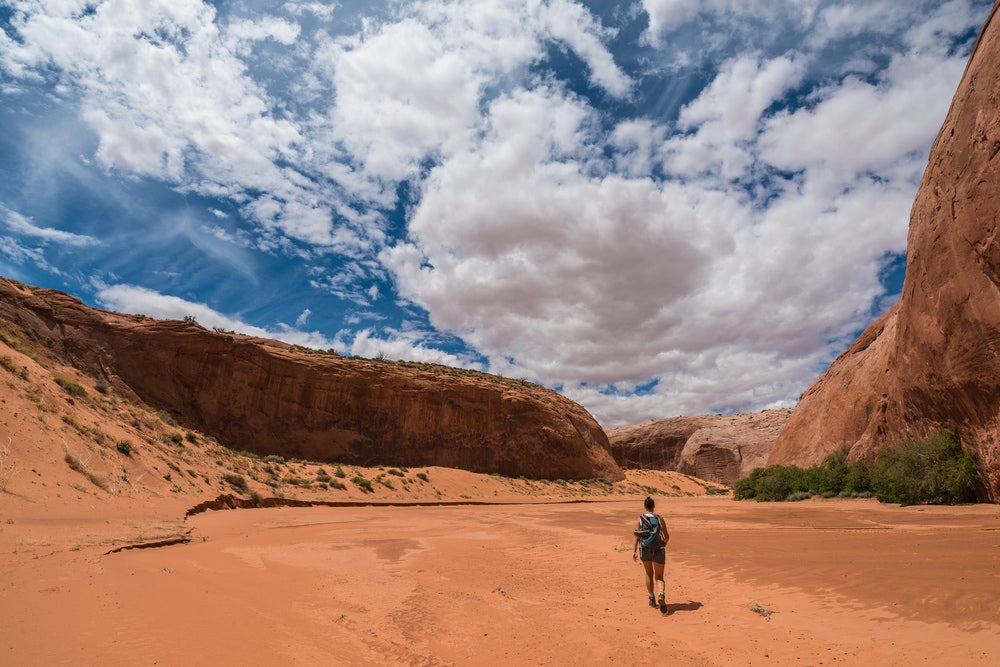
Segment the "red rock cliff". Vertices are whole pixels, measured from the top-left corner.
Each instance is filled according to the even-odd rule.
[[[276,341],[208,331],[193,323],[156,320],[93,309],[60,292],[22,286],[0,278],[0,316],[18,324],[86,373],[107,380],[118,392],[172,413],[180,423],[210,434],[232,449],[331,462],[409,466],[438,465],[480,472],[548,479],[623,478],[609,452],[607,437],[593,418],[579,405],[554,392],[529,383],[445,367],[352,359],[301,349]]]
[[[608,430],[608,436],[612,454],[620,466],[631,468],[648,468],[679,472],[714,482],[730,485],[757,467],[765,465],[768,454],[789,416],[789,410],[767,410],[762,412],[730,415],[705,415],[669,418]]]
[[[900,301],[875,323],[807,390],[770,454],[769,463],[808,464],[821,461],[829,452],[849,445],[854,458],[906,440],[923,438],[944,427],[956,431],[965,449],[975,454],[983,473],[988,500],[1000,500],[1000,227],[1000,23],[996,4],[980,35],[941,130],[930,153],[929,162],[911,212],[906,276]]]

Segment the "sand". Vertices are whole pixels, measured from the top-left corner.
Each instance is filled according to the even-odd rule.
[[[183,519],[183,505],[67,505],[43,508],[13,502],[0,506],[0,665],[334,665],[607,665],[1000,665],[1000,506],[900,507],[867,500],[813,500],[800,503],[760,504],[704,497],[661,498],[658,508],[670,527],[666,609],[648,607],[641,566],[632,561],[630,530],[641,508],[640,498],[562,502],[509,502],[489,505],[278,508],[210,511]],[[191,541],[156,548],[112,550],[135,543],[176,539]]]

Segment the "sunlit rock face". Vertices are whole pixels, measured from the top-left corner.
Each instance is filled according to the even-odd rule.
[[[619,465],[628,468],[647,468],[679,472],[703,479],[729,485],[755,468],[766,464],[769,452],[790,414],[790,410],[769,410],[761,412],[730,415],[704,415],[669,418],[608,430],[608,436],[612,453]]]
[[[206,330],[194,322],[166,321],[93,309],[58,291],[27,287],[0,278],[0,315],[93,377],[107,381],[119,395],[134,398],[172,414],[179,423],[212,435],[232,449],[319,461],[364,465],[443,466],[482,472],[541,479],[624,478],[609,453],[606,434],[585,409],[561,395],[531,383],[446,367],[348,358],[292,346],[277,341]]]
[[[906,276],[900,301],[875,323],[806,391],[770,454],[769,463],[814,464],[839,447],[849,447],[854,459],[903,441],[923,438],[944,427],[953,430],[978,461],[984,478],[984,499],[1000,500],[1000,219],[1000,23],[995,5],[974,49],[947,116],[930,154],[929,162],[911,212]]]

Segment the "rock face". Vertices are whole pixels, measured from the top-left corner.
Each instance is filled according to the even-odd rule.
[[[229,448],[320,461],[363,465],[440,466],[540,479],[623,478],[609,451],[606,435],[590,414],[574,402],[537,385],[448,367],[351,359],[294,347],[280,342],[208,331],[194,323],[156,320],[96,310],[61,292],[22,286],[0,278],[0,316],[15,323],[82,370],[109,383],[119,393],[173,414],[179,423],[211,434]]]
[[[765,465],[770,450],[791,413],[791,410],[771,410],[758,413],[730,415],[707,415],[670,418],[608,430],[608,436],[612,453],[619,465],[630,468],[648,468],[679,472],[707,480],[729,485],[755,468]]]
[[[906,275],[901,300],[875,323],[806,391],[770,455],[769,463],[814,464],[839,447],[849,447],[853,459],[905,441],[923,438],[944,427],[955,431],[965,449],[974,455],[984,476],[984,499],[1000,501],[1000,238],[1000,23],[995,5],[974,49],[946,119],[930,153],[929,163],[911,212]]]

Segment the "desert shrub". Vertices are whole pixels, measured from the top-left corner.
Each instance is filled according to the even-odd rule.
[[[351,482],[361,489],[362,491],[367,493],[374,491],[371,481],[361,475],[357,475],[351,479]]]
[[[196,434],[190,431],[185,433],[185,438],[188,442],[193,443],[197,443],[198,439]]]
[[[737,481],[734,486],[734,499],[738,500],[751,499],[762,501],[780,501],[784,500],[794,493],[808,490],[804,487],[806,483],[805,470],[794,466],[773,465],[763,468],[758,468],[754,470],[746,477]]]
[[[264,461],[271,463],[275,463],[282,464],[286,462],[283,456],[277,455],[271,454],[273,455],[268,455],[264,457]]]
[[[345,490],[347,488],[345,484],[339,480],[333,479],[327,482],[328,486],[333,489],[341,490]]]
[[[165,424],[171,426],[176,427],[179,425],[173,415],[168,412],[164,411],[157,412],[157,417]]]
[[[429,481],[428,476],[427,474],[423,472],[418,472],[420,473],[416,473],[416,477],[420,479],[420,480],[424,482],[428,482]]]
[[[0,366],[12,373],[17,373],[18,371],[17,367],[13,360],[9,357],[5,355],[0,356]]]
[[[73,381],[65,379],[57,376],[54,381],[69,394],[73,396],[82,398],[86,397],[87,393],[84,387]]]
[[[110,385],[104,380],[98,380],[95,385],[95,390],[99,393],[103,395],[107,395],[110,391]]]
[[[87,461],[82,461],[73,454],[67,448],[64,459],[71,469],[83,475],[96,486],[106,491],[108,490],[108,483],[104,476],[98,474],[90,470],[87,466]]]
[[[335,477],[342,479],[346,478],[346,474],[340,465],[338,465],[334,473]]]
[[[222,479],[236,490],[242,493],[246,493],[249,489],[246,480],[243,476],[236,474],[224,474]]]
[[[398,469],[394,468],[387,470],[388,474],[400,477],[404,477],[405,473],[402,471]]]
[[[973,458],[963,450],[952,432],[944,430],[935,435],[922,441],[902,443],[899,447],[880,452],[871,480],[874,493],[878,501],[897,503],[902,505],[923,504],[953,504],[974,500],[979,477],[977,466]]]
[[[116,443],[116,449],[121,453],[127,456],[131,456],[132,447],[131,443],[126,440],[121,440]]]

